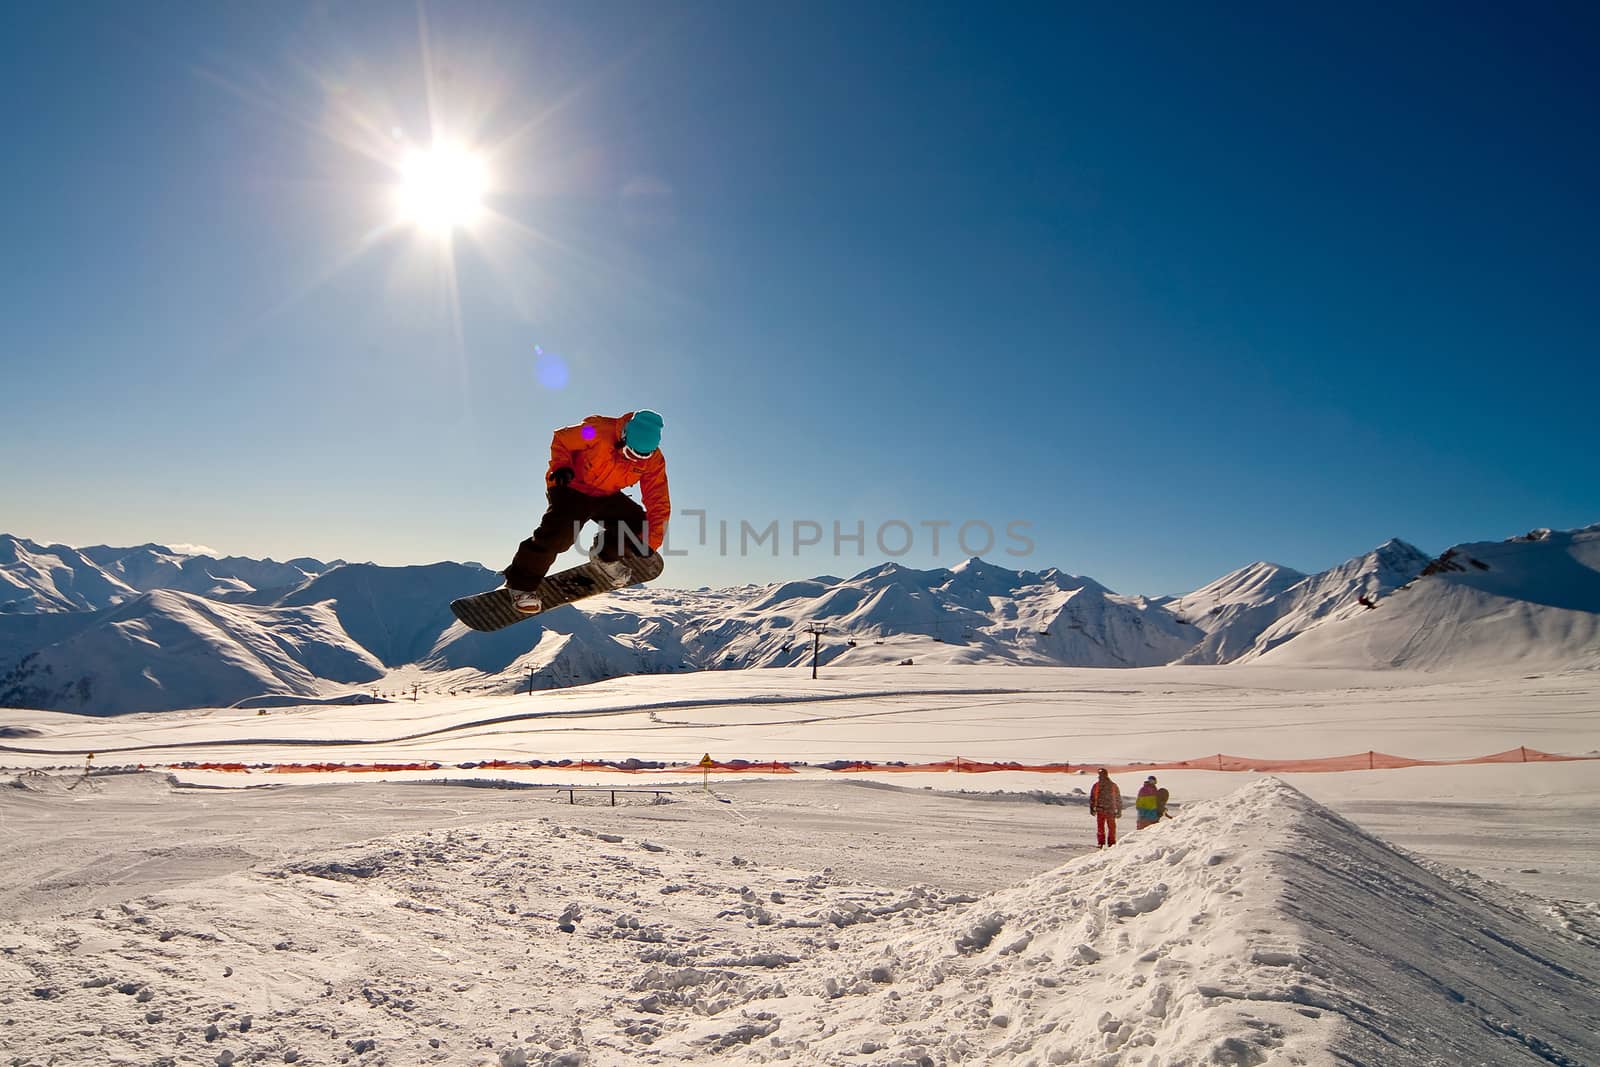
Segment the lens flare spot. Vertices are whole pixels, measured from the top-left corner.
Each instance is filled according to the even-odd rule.
[[[593,426],[587,425],[583,425],[581,432],[582,437],[586,440],[593,440],[598,435],[596,430]]]
[[[553,353],[546,352],[542,347],[536,346],[535,372],[538,383],[546,389],[557,390],[565,388],[568,383],[570,375],[565,361]]]

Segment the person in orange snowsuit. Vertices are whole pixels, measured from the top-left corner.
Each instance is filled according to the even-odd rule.
[[[1106,769],[1102,768],[1098,772],[1098,779],[1091,788],[1089,795],[1089,810],[1096,820],[1098,846],[1103,848],[1116,845],[1116,822],[1123,810],[1123,800],[1118,786],[1110,779]]]
[[[546,478],[548,508],[532,536],[521,542],[511,564],[502,573],[518,610],[536,614],[542,606],[535,591],[558,556],[573,546],[584,523],[594,521],[602,527],[590,557],[604,563],[613,563],[625,555],[646,556],[662,548],[671,509],[665,460],[659,448],[663,421],[658,413],[643,409],[617,417],[592,415],[579,424],[558,429],[553,436]],[[642,507],[621,491],[638,484],[643,501]]]

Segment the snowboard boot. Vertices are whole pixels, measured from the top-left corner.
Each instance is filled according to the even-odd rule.
[[[611,578],[614,584],[621,585],[631,584],[632,575],[625,563],[621,561],[605,561],[600,556],[603,545],[603,536],[597,535],[588,550],[589,561]]]

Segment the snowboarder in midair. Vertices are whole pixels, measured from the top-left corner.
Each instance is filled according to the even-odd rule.
[[[533,535],[521,542],[513,560],[503,573],[517,610],[533,615],[543,607],[536,590],[557,557],[573,546],[584,523],[594,521],[602,527],[589,554],[600,563],[613,563],[625,555],[646,556],[661,549],[671,511],[665,460],[659,448],[664,419],[656,412],[644,408],[618,417],[592,415],[579,424],[556,429],[552,439],[550,461],[545,475],[548,508]],[[622,489],[639,485],[643,506],[623,494]]]

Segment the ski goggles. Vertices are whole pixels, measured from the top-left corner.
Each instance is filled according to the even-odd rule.
[[[625,444],[622,449],[624,456],[630,460],[635,461],[643,461],[649,458],[655,452],[641,453],[628,446]]]

